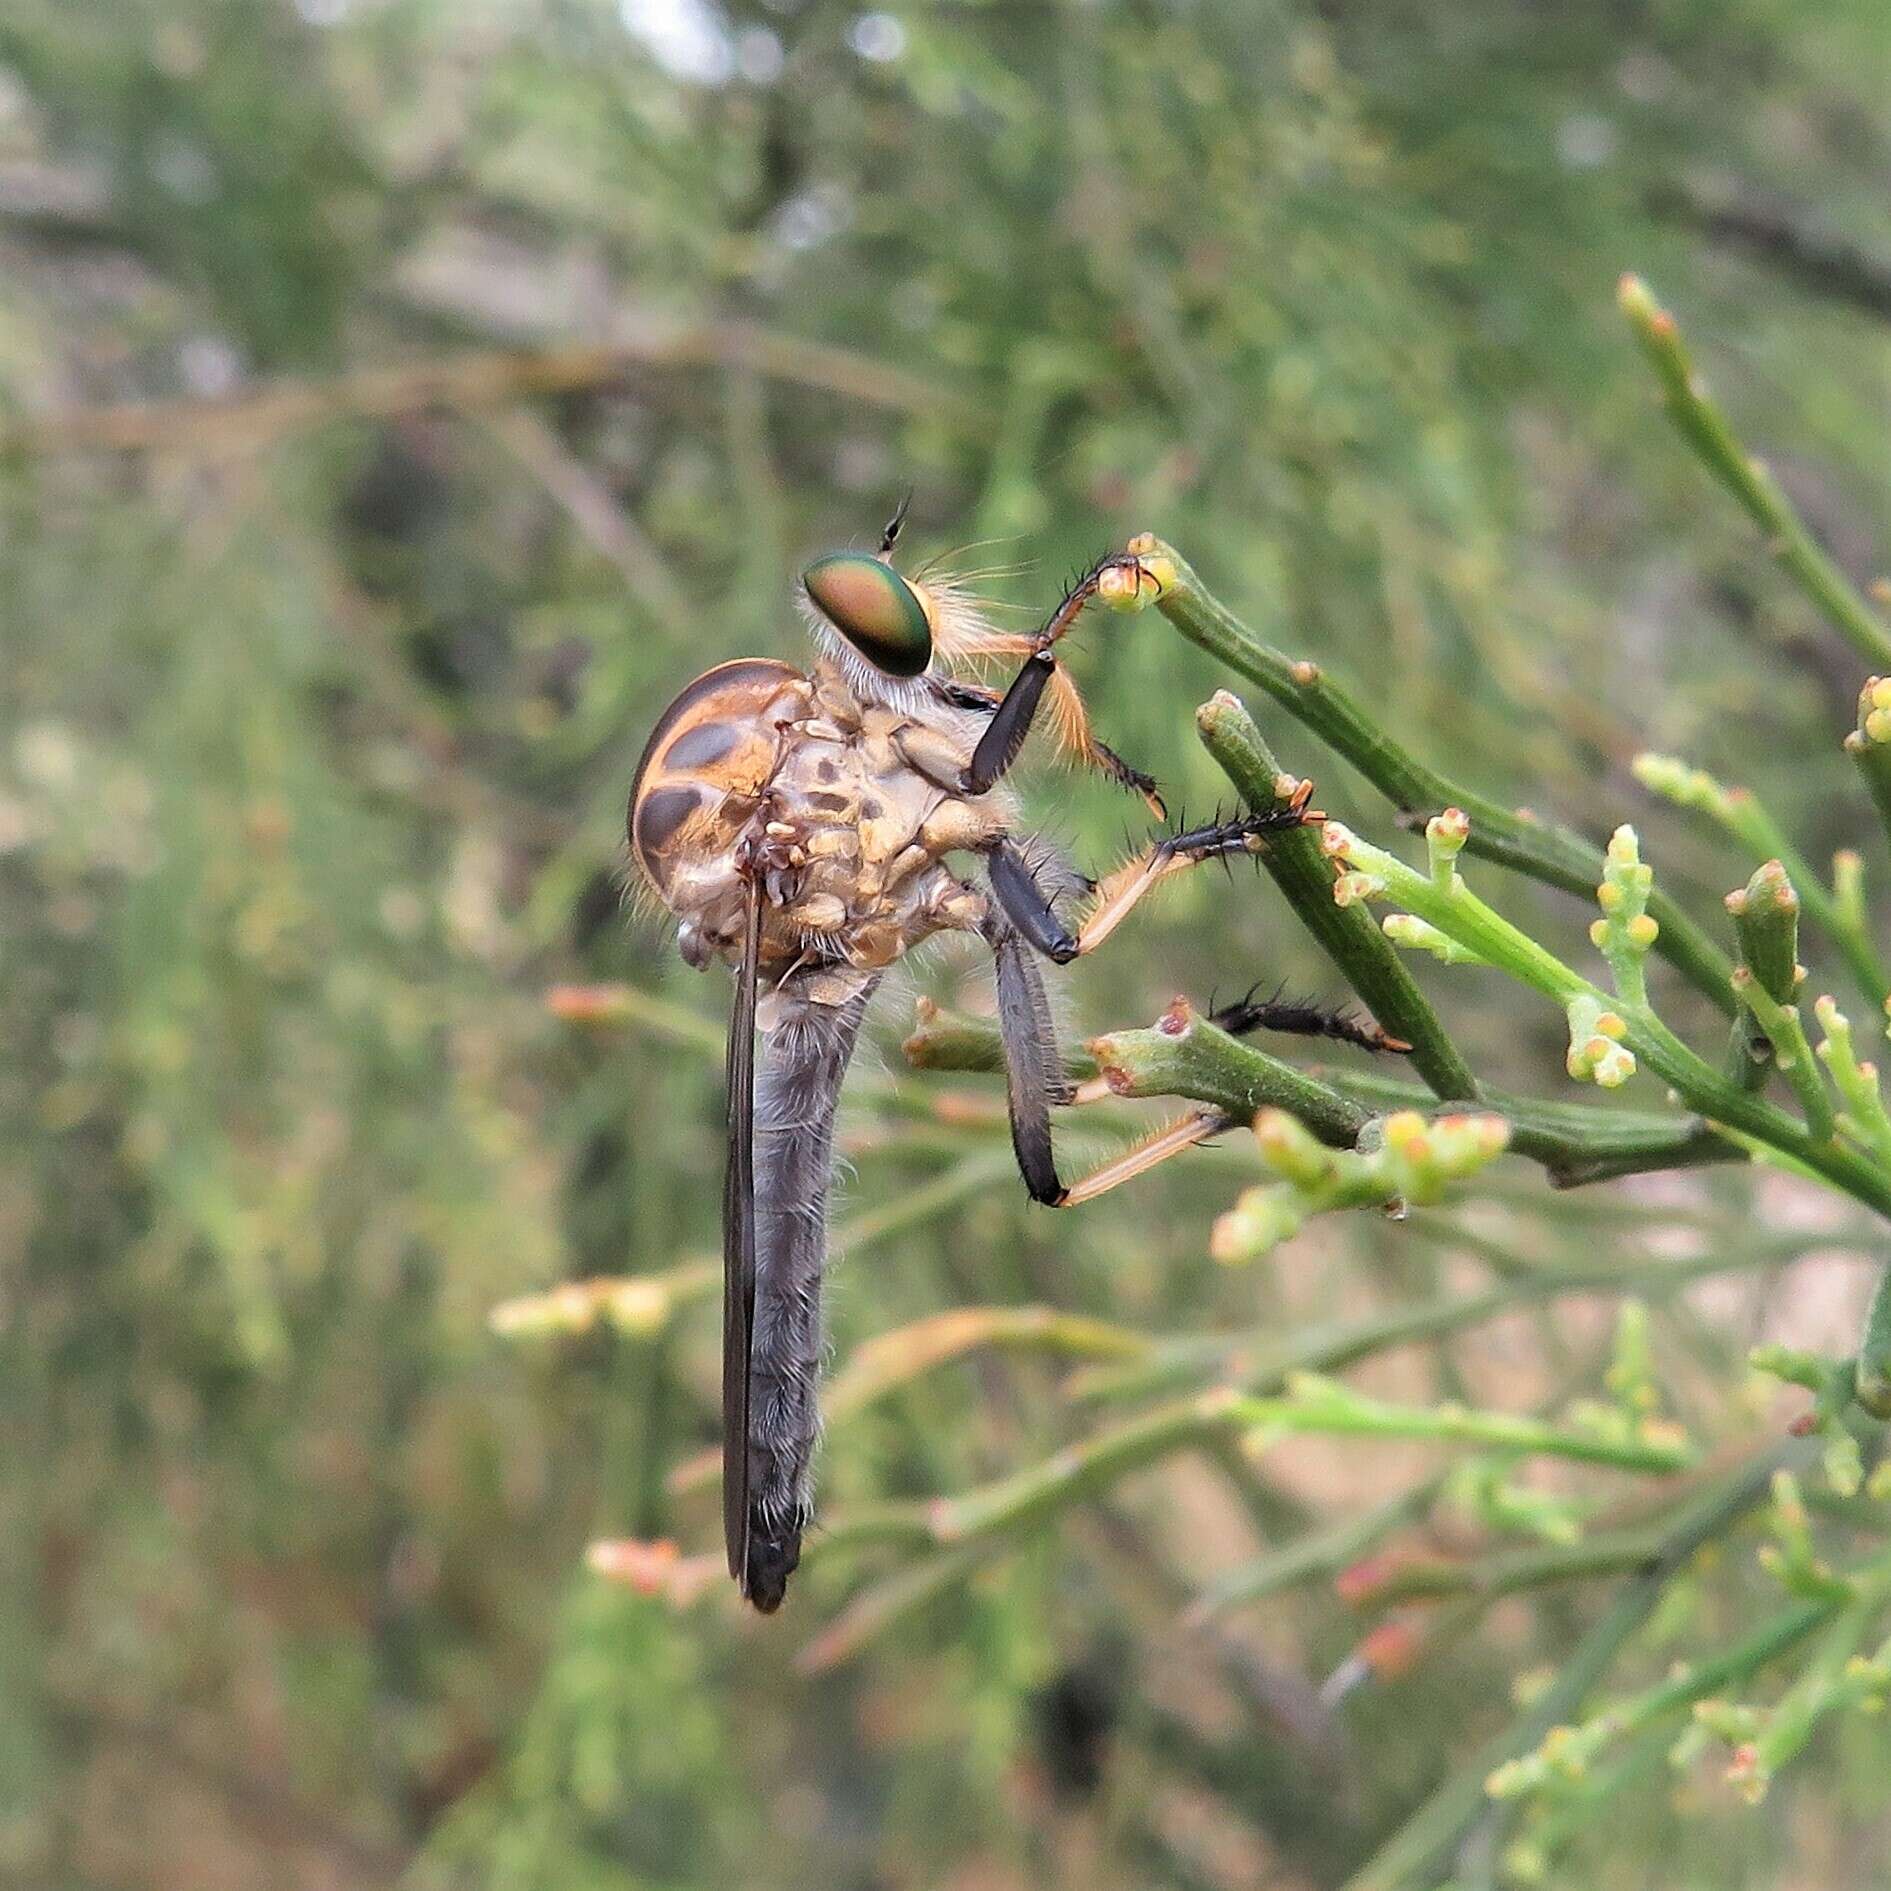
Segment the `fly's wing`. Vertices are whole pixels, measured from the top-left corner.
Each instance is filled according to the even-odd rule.
[[[731,1576],[744,1582],[747,1562],[750,1380],[757,1269],[755,1189],[753,1167],[755,1036],[762,901],[760,882],[749,883],[742,955],[736,969],[736,989],[727,1045],[727,1156],[724,1204],[723,1391],[723,1492],[725,1540]]]

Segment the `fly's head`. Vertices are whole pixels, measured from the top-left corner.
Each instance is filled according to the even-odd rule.
[[[822,555],[803,568],[800,589],[817,622],[839,635],[857,656],[882,677],[905,680],[920,676],[932,663],[937,604],[925,586],[907,580],[890,563],[910,502],[910,494],[884,529],[877,554],[843,550]]]

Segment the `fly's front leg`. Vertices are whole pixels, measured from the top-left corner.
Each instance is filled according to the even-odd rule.
[[[958,783],[959,792],[976,796],[988,792],[1013,764],[1033,724],[1045,692],[1059,668],[1052,648],[1072,626],[1095,592],[1105,571],[1134,570],[1141,579],[1142,564],[1130,554],[1115,554],[1102,559],[1070,587],[1060,605],[1031,643],[1025,663],[996,709]],[[1153,794],[1153,784],[1111,754],[1125,778],[1147,794]]]

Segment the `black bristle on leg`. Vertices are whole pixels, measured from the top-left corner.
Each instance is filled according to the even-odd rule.
[[[1166,837],[1156,844],[1158,853],[1165,856],[1186,855],[1204,859],[1238,853],[1249,853],[1269,835],[1309,824],[1310,817],[1304,812],[1304,796],[1301,803],[1226,819],[1218,816],[1208,824],[1185,828]]]
[[[1271,998],[1258,998],[1258,983],[1239,1001],[1211,1011],[1210,1021],[1229,1034],[1239,1036],[1263,1029],[1291,1035],[1321,1037],[1351,1044],[1373,1053],[1408,1054],[1413,1046],[1385,1032],[1377,1023],[1345,1008],[1331,1008],[1283,997],[1284,987],[1277,987]]]
[[[1106,744],[1093,737],[1091,745],[1101,765],[1102,772],[1111,780],[1157,805],[1162,804],[1159,788],[1154,777],[1136,768]]]

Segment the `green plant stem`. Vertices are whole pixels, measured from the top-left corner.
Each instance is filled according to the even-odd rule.
[[[1686,442],[1765,534],[1767,549],[1815,606],[1866,659],[1881,666],[1891,662],[1891,633],[1852,583],[1813,538],[1763,462],[1745,450],[1692,365],[1675,322],[1638,277],[1627,274],[1620,284],[1619,301],[1662,385],[1665,410]]]
[[[1652,1472],[1683,1470],[1693,1461],[1687,1446],[1634,1437],[1616,1437],[1515,1414],[1465,1408],[1449,1402],[1430,1407],[1401,1406],[1366,1397],[1346,1387],[1321,1385],[1303,1395],[1272,1399],[1248,1398],[1238,1404],[1240,1419],[1257,1443],[1279,1433],[1342,1435],[1473,1444],[1483,1448]]]
[[[1879,741],[1862,726],[1874,705],[1867,703],[1861,710],[1861,727],[1845,736],[1844,748],[1851,757],[1876,809],[1885,838],[1891,843],[1891,742]],[[1881,678],[1871,678],[1866,687],[1867,695],[1880,684]],[[1881,726],[1882,716],[1873,726]]]
[[[1215,1105],[1237,1122],[1248,1123],[1265,1105],[1284,1109],[1329,1147],[1353,1148],[1373,1112],[1292,1066],[1230,1036],[1178,1000],[1154,1027],[1113,1032],[1093,1039],[1087,1047],[1111,1093],[1124,1098],[1183,1097]]]
[[[1428,1440],[1500,1449],[1657,1473],[1686,1468],[1685,1448],[1604,1436],[1500,1412],[1396,1406],[1350,1394],[1344,1387],[1302,1398],[1260,1398],[1218,1387],[1162,1405],[1107,1428],[1007,1477],[954,1496],[864,1507],[832,1520],[821,1540],[821,1555],[865,1541],[927,1542],[944,1548],[1031,1526],[1152,1463],[1223,1436],[1294,1432]]]
[[[1880,1274],[1869,1300],[1853,1371],[1853,1390],[1859,1405],[1878,1419],[1891,1419],[1891,1266],[1886,1266]]]
[[[1254,1393],[1278,1388],[1296,1370],[1332,1372],[1396,1346],[1442,1338],[1528,1306],[1567,1297],[1631,1291],[1646,1298],[1673,1292],[1699,1278],[1755,1266],[1783,1264],[1827,1240],[1801,1236],[1748,1248],[1718,1243],[1698,1257],[1635,1267],[1612,1262],[1519,1272],[1477,1293],[1397,1307],[1359,1320],[1303,1327],[1286,1336],[1271,1327],[1233,1334],[1183,1335],[1156,1340],[1145,1360],[1086,1365],[1073,1374],[1066,1388],[1071,1397],[1099,1401],[1149,1396],[1209,1377]]]
[[[1294,1098],[1316,1097],[1319,1116],[1307,1126],[1334,1146],[1351,1147],[1367,1121],[1390,1109],[1423,1108],[1433,1101],[1424,1087],[1367,1070],[1344,1070],[1322,1065],[1296,1070],[1195,1016],[1171,1010],[1162,1024],[1149,1029],[1118,1032],[1067,1053],[1067,1073],[1076,1081],[1097,1074],[1096,1046],[1104,1046],[1127,1096],[1178,1096],[1213,1105],[1236,1120],[1246,1121],[1265,1102],[1298,1112]],[[1613,1109],[1597,1105],[1526,1098],[1485,1089],[1479,1105],[1511,1122],[1511,1151],[1542,1164],[1553,1186],[1567,1188],[1644,1172],[1746,1160],[1746,1153],[1697,1117]],[[910,1063],[925,1070],[996,1073],[1002,1070],[1002,1045],[995,1026],[928,1008],[903,1046]],[[1312,1092],[1282,1082],[1282,1071],[1312,1087]],[[1185,1046],[1165,1027],[1180,1024]]]
[[[1735,975],[1735,986],[1772,1048],[1774,1062],[1788,1080],[1798,1100],[1810,1134],[1819,1142],[1829,1142],[1835,1131],[1835,1112],[1821,1072],[1804,1031],[1797,1005],[1777,1003],[1759,979],[1742,968]]]
[[[1360,1559],[1388,1534],[1421,1516],[1434,1499],[1442,1479],[1434,1477],[1354,1516],[1346,1516],[1324,1530],[1312,1531],[1267,1554],[1234,1569],[1203,1591],[1184,1615],[1184,1623],[1193,1627],[1230,1608],[1260,1600],[1303,1582],[1327,1579]]]
[[[1678,802],[1701,814],[1762,861],[1778,861],[1812,922],[1836,945],[1860,991],[1874,1009],[1882,1005],[1891,988],[1891,978],[1859,914],[1848,911],[1801,852],[1794,845],[1771,811],[1748,788],[1712,782],[1712,792]]]
[[[1584,1103],[1522,1097],[1487,1088],[1481,1092],[1480,1107],[1504,1116],[1511,1123],[1510,1151],[1541,1163],[1553,1188],[1565,1189],[1650,1171],[1745,1161],[1746,1153],[1697,1116],[1610,1108]],[[1422,1107],[1426,1100],[1423,1088],[1371,1071],[1344,1071],[1317,1064],[1307,1071],[1355,1101],[1381,1109]]]
[[[1407,817],[1428,816],[1454,804],[1472,815],[1470,851],[1546,884],[1590,899],[1603,871],[1603,851],[1568,828],[1514,812],[1430,769],[1395,741],[1355,699],[1312,662],[1292,660],[1263,642],[1212,595],[1173,549],[1156,541],[1153,556],[1173,562],[1173,577],[1157,600],[1159,610],[1183,636],[1259,686],[1361,773]],[[1714,1004],[1732,1016],[1734,1006],[1728,983],[1732,963],[1678,904],[1657,888],[1648,906],[1661,928],[1657,949]]]
[[[1630,1579],[1584,1637],[1541,1696],[1437,1789],[1345,1884],[1341,1891],[1431,1891],[1449,1856],[1461,1850],[1470,1834],[1488,1819],[1506,1826],[1515,1809],[1490,1803],[1485,1782],[1498,1766],[1536,1747],[1551,1728],[1570,1719],[1608,1671],[1621,1648],[1646,1622],[1668,1585],[1702,1545],[1726,1534],[1747,1512],[1767,1497],[1774,1470],[1812,1461],[1812,1441],[1800,1440],[1765,1455],[1701,1496],[1663,1538],[1658,1551],[1641,1573]]]
[[[1813,1171],[1887,1217],[1891,1217],[1891,1173],[1850,1149],[1817,1139],[1804,1123],[1742,1088],[1691,1050],[1648,1006],[1612,998],[1499,915],[1455,876],[1447,886],[1392,854],[1352,838],[1346,857],[1383,884],[1384,897],[1427,921],[1515,979],[1538,990],[1566,1011],[1574,998],[1586,998],[1625,1020],[1624,1041],[1639,1061],[1667,1081],[1690,1107],[1711,1123],[1724,1124]]]
[[[1260,860],[1296,913],[1385,1030],[1411,1045],[1410,1060],[1438,1098],[1476,1099],[1477,1081],[1397,952],[1366,911],[1338,907],[1332,897],[1332,868],[1320,849],[1316,830],[1307,826],[1271,837]],[[1235,696],[1222,691],[1195,712],[1204,745],[1253,812],[1270,812],[1285,805],[1282,769],[1251,716]]]
[[[1570,1544],[1535,1545],[1478,1560],[1429,1556],[1394,1561],[1364,1594],[1352,1598],[1364,1606],[1379,1608],[1411,1601],[1467,1596],[1484,1600],[1568,1582],[1587,1580],[1631,1571],[1659,1554],[1663,1535],[1659,1531],[1641,1530],[1592,1535]]]
[[[1734,922],[1742,967],[1769,997],[1782,1006],[1793,1002],[1803,976],[1798,960],[1799,896],[1779,859],[1774,856],[1753,872],[1745,886],[1727,894],[1724,904]],[[1774,1057],[1772,1043],[1750,1015],[1735,1021],[1725,1064],[1727,1076],[1748,1092],[1762,1090]],[[1735,970],[1736,990],[1742,973]]]
[[[954,1307],[874,1336],[857,1346],[827,1388],[824,1403],[829,1424],[839,1422],[934,1369],[982,1348],[999,1347],[1043,1353],[1055,1359],[1131,1361],[1146,1357],[1154,1344],[1147,1335],[1117,1324],[1068,1313],[1043,1305]]]

